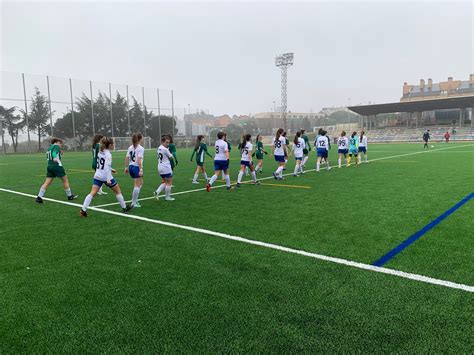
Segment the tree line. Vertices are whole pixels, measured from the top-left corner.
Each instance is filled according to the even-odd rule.
[[[152,145],[159,145],[161,134],[177,134],[176,121],[173,117],[164,115],[154,115],[153,111],[149,111],[132,96],[131,106],[128,107],[126,98],[118,93],[112,99],[100,91],[98,95],[92,102],[84,93],[75,100],[72,111],[66,113],[55,121],[52,128],[54,136],[64,139],[70,139],[75,138],[78,149],[86,149],[94,132],[110,136],[123,137],[130,136],[135,132],[146,133],[152,140]],[[27,112],[17,107],[5,107],[0,105],[0,130],[3,148],[6,149],[4,141],[6,133],[10,136],[14,152],[17,152],[19,134],[26,132],[27,128],[38,136],[38,151],[42,151],[42,140],[51,133],[49,99],[36,88]],[[52,111],[51,116],[56,112]]]

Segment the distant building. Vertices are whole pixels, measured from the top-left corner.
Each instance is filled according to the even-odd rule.
[[[474,74],[469,74],[469,80],[454,80],[449,76],[447,81],[436,83],[434,83],[430,77],[425,83],[425,79],[421,79],[419,85],[412,85],[405,82],[403,86],[403,93],[400,102],[420,100],[430,100],[438,98],[442,99],[450,97],[467,96],[472,96],[474,93]]]

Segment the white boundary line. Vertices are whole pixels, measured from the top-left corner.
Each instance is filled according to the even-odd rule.
[[[474,286],[467,285],[420,275],[387,268],[370,265],[344,259],[313,253],[269,243],[258,241],[214,231],[200,228],[177,224],[169,222],[134,215],[126,214],[95,207],[90,207],[89,209],[99,212],[161,225],[213,236],[272,249],[294,254],[300,255],[351,267],[395,276],[416,281],[474,293]],[[43,198],[44,200],[80,208],[80,204],[48,198]],[[0,188],[0,191],[33,198],[37,196],[16,191]]]
[[[474,147],[474,144],[463,145],[453,146],[442,148],[407,153],[398,155],[371,159],[370,162],[381,160],[390,159],[400,157],[426,153],[444,150],[465,147],[470,146]],[[206,188],[200,188],[196,189],[176,192],[171,194],[172,196],[202,191],[206,190]],[[118,205],[118,202],[111,202],[113,203],[102,204],[94,207],[98,208],[116,205]],[[272,175],[267,177],[257,179],[260,181],[274,178]],[[137,201],[141,201],[153,199],[155,197],[145,197],[140,199]],[[216,186],[213,186],[212,189],[221,188],[225,187],[227,185],[220,185]],[[305,173],[312,172],[316,171],[316,169],[309,169],[304,171]],[[294,173],[286,173],[288,174],[283,174],[283,176],[288,176]],[[246,181],[242,183],[245,184],[251,183],[251,181]],[[127,203],[131,203],[131,200],[128,200]],[[335,165],[330,167],[335,169]]]

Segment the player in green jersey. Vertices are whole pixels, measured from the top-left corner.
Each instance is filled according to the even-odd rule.
[[[92,144],[92,168],[95,172],[97,165],[97,156],[99,152],[100,148],[100,141],[103,137],[103,135],[101,134],[97,134],[93,137]],[[107,193],[102,190],[102,185],[97,193],[99,195],[106,195]]]
[[[304,168],[306,163],[309,158],[309,153],[311,150],[311,144],[310,144],[308,136],[305,134],[305,130],[303,128],[301,131],[301,137],[304,141],[305,143],[305,147],[303,150],[304,158],[303,156],[302,164],[301,164],[303,169]]]
[[[61,152],[62,140],[58,138],[51,138],[51,144],[47,151],[47,162],[48,160],[46,178],[43,184],[40,189],[35,201],[38,203],[43,203],[43,198],[48,187],[52,182],[55,177],[60,178],[63,182],[64,191],[66,192],[67,198],[69,200],[75,200],[78,196],[72,194],[66,173],[62,164],[61,157]]]
[[[196,157],[196,161],[197,167],[193,179],[192,184],[196,184],[200,183],[197,180],[201,171],[207,183],[208,179],[207,174],[205,170],[204,163],[205,155],[206,155],[212,158],[212,155],[208,153],[207,145],[203,142],[204,136],[202,135],[197,135],[196,143],[190,160],[192,163],[194,155]]]
[[[172,171],[178,165],[177,152],[176,146],[175,146],[172,135],[170,134],[166,134],[166,136],[170,141],[169,146],[168,144],[168,149],[173,156],[174,159],[170,161],[171,163]]]
[[[258,172],[262,173],[263,172],[262,165],[263,167],[263,162],[264,154],[268,154],[264,149],[263,143],[262,142],[262,138],[264,138],[260,135],[257,135],[256,140],[256,150],[254,154],[255,155],[258,162],[255,168],[255,171]]]

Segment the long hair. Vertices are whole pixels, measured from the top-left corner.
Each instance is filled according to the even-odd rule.
[[[203,135],[198,135],[196,141],[195,145],[194,150],[197,151],[199,147],[201,142],[204,137]]]
[[[225,133],[221,131],[222,132],[218,132],[217,134],[217,138],[219,139],[223,139],[225,135]]]
[[[134,133],[132,136],[132,143],[134,147],[135,148],[136,148],[138,144],[143,137],[141,133]]]
[[[258,142],[261,136],[259,133],[256,137],[256,144]]]
[[[360,138],[359,142],[362,143],[362,140],[365,133],[365,131],[361,131]]]
[[[244,150],[246,146],[246,143],[251,140],[251,134],[244,134],[242,140],[242,142],[240,148],[242,150]]]
[[[351,138],[355,138],[353,137],[358,133],[355,131],[354,130],[351,136]]]
[[[276,131],[275,140],[278,140],[284,131],[283,128],[280,128]]]
[[[93,136],[92,143],[92,148],[94,149],[96,144],[98,144],[104,136],[101,134],[97,134]]]
[[[299,140],[299,139],[301,136],[301,131],[297,131],[294,138],[294,144],[298,144]]]
[[[100,140],[100,151],[104,151],[106,149],[110,149],[108,148],[114,144],[114,142],[113,138],[109,138],[105,136]]]
[[[52,143],[50,144],[60,143],[62,144],[63,142],[60,138],[54,137],[53,137],[50,142]]]

